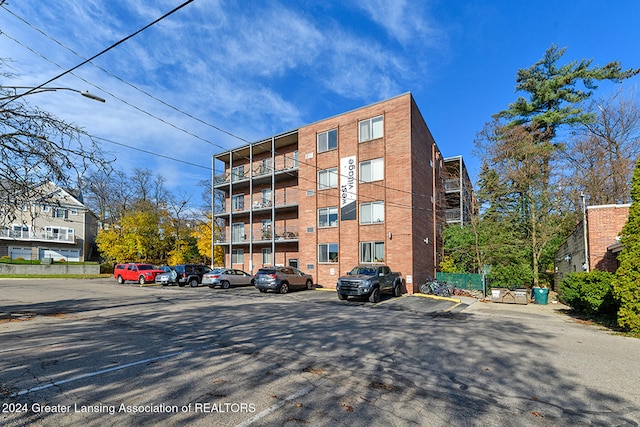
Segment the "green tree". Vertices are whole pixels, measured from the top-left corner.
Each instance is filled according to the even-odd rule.
[[[631,203],[628,220],[621,232],[620,241],[624,248],[618,257],[620,263],[614,283],[614,294],[621,304],[618,313],[618,325],[625,329],[636,332],[640,332],[640,157],[637,161],[631,185]]]
[[[157,210],[140,208],[125,213],[119,224],[111,225],[109,229],[100,231],[96,239],[96,243],[102,255],[116,262],[158,262],[162,261],[167,250],[167,244],[159,227],[161,223],[161,212]]]
[[[592,60],[573,61],[565,65],[557,64],[567,49],[552,45],[546,51],[543,58],[530,67],[518,71],[516,81],[516,91],[528,92],[528,99],[522,96],[496,116],[510,120],[511,125],[523,126],[526,130],[535,132],[541,141],[549,141],[555,137],[559,126],[565,125],[589,123],[594,121],[594,114],[583,110],[581,103],[591,97],[597,86],[596,82],[606,80],[619,82],[640,73],[640,69],[623,70],[620,63],[615,61],[602,66],[592,66]]]

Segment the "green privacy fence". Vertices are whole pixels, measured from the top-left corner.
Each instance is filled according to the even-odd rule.
[[[462,273],[448,273],[436,272],[436,280],[439,282],[444,282],[455,287],[470,290],[476,290],[483,291],[483,278],[482,274]]]

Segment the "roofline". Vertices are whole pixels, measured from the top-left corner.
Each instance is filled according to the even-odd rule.
[[[237,151],[242,150],[254,145],[270,141],[270,140],[284,137],[298,132],[301,128],[311,126],[318,123],[333,119],[337,117],[380,104],[408,95],[412,96],[411,92],[407,92],[360,107],[350,110],[325,118],[320,119],[310,123],[302,125],[287,131],[264,138],[239,146],[213,154],[213,158]]]

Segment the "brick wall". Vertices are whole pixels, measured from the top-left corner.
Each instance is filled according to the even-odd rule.
[[[629,205],[606,205],[604,206],[591,206],[587,208],[588,239],[589,245],[589,265],[591,270],[596,269],[607,271],[615,271],[617,268],[617,259],[606,248],[615,243],[618,235],[622,229],[628,218],[629,212]]]

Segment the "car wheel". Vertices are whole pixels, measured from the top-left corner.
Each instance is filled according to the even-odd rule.
[[[178,283],[179,288],[180,287],[184,287],[185,285],[185,283],[179,282]]]
[[[123,280],[122,276],[118,276],[117,278],[117,282],[120,284],[124,284],[124,280]]]
[[[230,283],[228,281],[224,280],[225,281],[221,281],[221,287],[224,289],[228,289],[230,287]]]
[[[312,290],[313,288],[313,282],[311,280],[307,280],[306,285],[306,289],[308,290]]]
[[[266,293],[268,291],[265,289],[260,289],[258,290],[262,293]]]
[[[198,280],[196,278],[192,278],[189,282],[190,286],[193,287],[197,287],[198,285]]]
[[[279,293],[284,294],[288,293],[289,289],[289,287],[288,283],[284,282],[283,282],[280,287]]]
[[[138,280],[138,282],[140,285],[144,285],[146,282],[146,281],[144,277],[145,276],[140,276]]]
[[[255,285],[255,281],[252,279],[250,283],[250,286],[254,287]]]
[[[369,301],[373,303],[378,303],[380,300],[380,291],[377,287],[373,289],[369,297]]]
[[[348,296],[346,294],[338,293],[338,296],[339,300],[347,300]]]
[[[396,283],[394,287],[393,292],[394,297],[400,297],[401,295],[401,287],[400,283]]]

